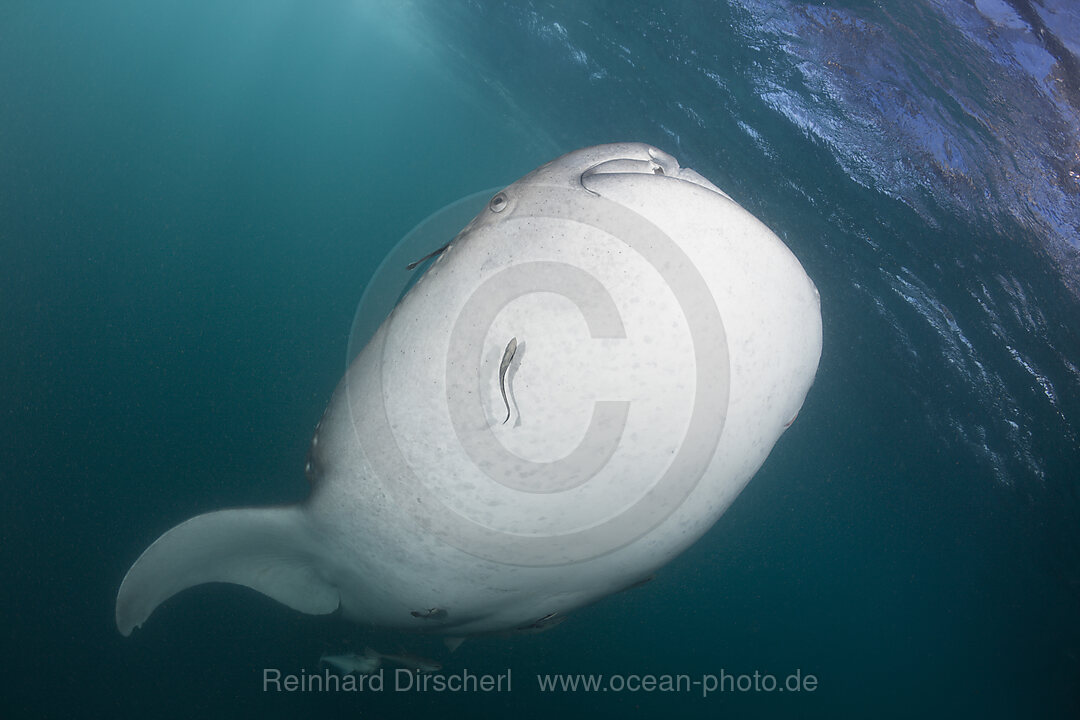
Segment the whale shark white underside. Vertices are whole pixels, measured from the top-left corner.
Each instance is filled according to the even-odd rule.
[[[221,510],[194,517],[166,532],[139,557],[123,580],[116,602],[116,626],[126,636],[172,595],[200,583],[229,582],[252,588],[306,614],[338,613],[359,623],[461,637],[484,632],[537,631],[552,626],[576,608],[643,581],[700,537],[732,503],[800,409],[817,370],[822,340],[819,294],[795,257],[770,230],[707,180],[657,149],[637,142],[584,148],[554,160],[504,189],[450,244],[402,300],[348,369],[316,429],[307,466],[311,495],[294,506]]]

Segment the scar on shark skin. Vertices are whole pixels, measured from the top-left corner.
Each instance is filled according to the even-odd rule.
[[[509,366],[516,352],[518,345],[516,337],[512,337],[506,347],[501,362],[499,372],[500,391],[506,408],[506,417],[503,422],[505,425],[509,420],[511,415],[511,411],[506,391],[506,377]]]

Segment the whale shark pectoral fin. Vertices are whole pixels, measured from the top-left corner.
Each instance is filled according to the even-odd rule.
[[[124,637],[145,621],[158,605],[184,589],[207,582],[228,582],[250,587],[296,610],[311,614],[327,614],[337,609],[340,601],[338,589],[323,577],[315,563],[319,550],[299,506],[272,508],[233,509],[199,515],[167,531],[140,556],[123,580],[116,600],[116,624]]]

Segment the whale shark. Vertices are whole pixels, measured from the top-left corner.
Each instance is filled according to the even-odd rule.
[[[115,607],[116,626],[126,637],[170,597],[197,584],[223,582],[246,586],[304,614],[339,614],[347,620],[383,628],[441,634],[452,640],[484,633],[535,632],[555,625],[576,609],[644,582],[703,535],[730,506],[798,414],[814,379],[822,350],[820,295],[795,256],[772,231],[706,178],[659,149],[643,143],[616,143],[575,150],[540,167],[500,191],[439,253],[348,366],[315,429],[304,470],[311,492],[296,505],[223,509],[196,516],[168,530],[138,557],[120,584]]]

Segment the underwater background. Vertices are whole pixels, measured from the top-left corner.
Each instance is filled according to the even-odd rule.
[[[1068,0],[501,2],[474,0],[0,1],[0,413],[2,708],[3,717],[294,717],[317,713],[362,717],[1080,717],[1080,7]],[[308,491],[302,467],[313,428],[345,367],[354,310],[378,263],[412,227],[462,196],[508,183],[567,150],[624,139],[653,143],[709,178],[784,239],[820,289],[825,342],[819,373],[798,420],[733,506],[706,536],[644,586],[585,608],[545,634],[471,639],[451,656],[436,638],[378,636],[335,619],[303,616],[239,586],[200,586],[168,602],[128,639],[116,632],[113,603],[124,572],[158,534],[196,513],[229,506],[298,502]],[[514,673],[511,693],[264,693],[263,668],[316,671],[321,654],[367,645],[439,658],[446,672]],[[537,674],[748,674],[814,674],[813,692],[540,692]]]

